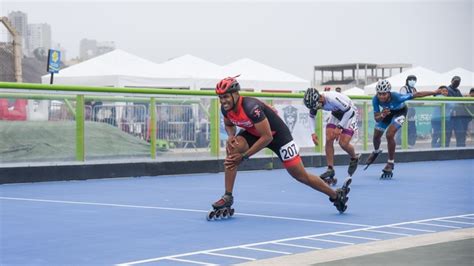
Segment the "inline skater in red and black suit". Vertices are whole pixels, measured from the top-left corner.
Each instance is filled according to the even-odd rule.
[[[297,180],[302,183],[329,196],[330,200],[341,213],[345,210],[350,181],[346,183],[343,187],[336,190],[331,189],[319,176],[308,173],[305,169],[299,154],[299,149],[294,141],[289,129],[283,121],[272,108],[255,98],[240,96],[239,92],[240,88],[238,81],[234,78],[229,77],[220,81],[216,87],[216,94],[218,95],[221,106],[221,110],[224,117],[225,129],[228,135],[226,146],[227,155],[224,162],[225,170],[225,193],[220,200],[211,205],[216,210],[230,207],[233,203],[233,198],[232,194],[238,166],[243,162],[266,147],[272,150],[279,158],[290,175]],[[244,129],[237,133],[236,125]]]

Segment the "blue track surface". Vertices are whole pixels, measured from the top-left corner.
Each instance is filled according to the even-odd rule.
[[[383,165],[372,165],[366,172],[360,167],[354,176],[347,213],[340,215],[324,195],[296,182],[283,170],[244,172],[239,173],[234,191],[236,215],[229,220],[206,221],[205,217],[209,207],[223,192],[223,174],[208,174],[115,179],[4,185],[0,186],[0,265],[106,265],[126,263],[136,264],[191,265],[198,263],[230,264],[308,251],[407,236],[474,226],[473,171],[474,160],[403,163],[396,164],[394,180],[378,180]],[[346,167],[336,167],[336,173],[346,173]],[[311,172],[321,173],[323,169],[308,168]],[[396,228],[389,225],[403,223]]]

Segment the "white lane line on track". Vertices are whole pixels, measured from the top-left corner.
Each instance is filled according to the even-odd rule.
[[[460,229],[463,227],[452,226],[442,225],[429,223],[423,222],[418,222],[415,224],[420,224],[425,225],[439,227],[449,228],[456,229]]]
[[[382,240],[377,238],[362,237],[358,236],[354,236],[346,234],[333,234],[331,235],[338,236],[352,238],[367,240],[377,241]]]
[[[303,239],[309,237],[316,238],[322,236],[327,236],[331,235],[357,238],[371,240],[375,240],[375,238],[368,238],[356,236],[344,235],[345,234],[353,232],[359,232],[364,231],[368,229],[374,229],[395,226],[418,223],[422,224],[423,222],[427,221],[431,221],[439,219],[447,219],[451,218],[469,216],[474,214],[466,214],[464,215],[450,216],[427,219],[404,222],[399,223],[389,224],[378,226],[371,226],[367,228],[362,228],[335,232],[325,233],[288,238],[269,241],[259,242],[241,245],[231,246],[221,248],[205,250],[179,254],[165,256],[134,261],[117,264],[118,266],[131,265],[146,263],[169,259],[170,258],[191,256],[192,255],[201,254],[207,252],[213,252],[232,249],[257,246],[267,244],[271,244],[276,242],[280,242]]]
[[[474,225],[474,223],[464,222],[457,221],[445,220],[440,220],[442,219],[436,221],[445,222],[452,223],[463,224]]]
[[[398,235],[401,236],[412,236],[411,234],[397,233],[390,232],[378,230],[370,229],[366,229],[368,230],[364,230],[366,231],[379,233],[384,234]]]
[[[307,239],[315,241],[327,242],[332,243],[342,244],[349,245],[353,245],[356,243],[348,242],[339,241],[323,239],[315,238],[307,237],[309,238],[305,238]]]
[[[0,199],[7,200],[27,201],[36,202],[56,203],[67,204],[87,205],[98,206],[116,207],[131,208],[151,209],[171,211],[196,212],[202,213],[206,213],[209,211],[203,210],[192,209],[176,208],[164,207],[152,206],[134,205],[120,204],[102,203],[90,202],[72,201],[56,200],[42,199],[24,198],[4,197],[0,197]],[[299,218],[278,216],[266,215],[253,214],[247,213],[236,213],[236,216],[244,216],[262,218],[270,219],[274,219],[305,222],[320,223],[333,224],[349,226],[366,227],[371,226],[369,225],[338,222],[319,220]]]
[[[397,226],[393,226],[389,228],[393,228],[407,230],[415,231],[424,232],[433,233],[438,232],[433,230],[420,229],[412,228]]]
[[[213,266],[218,264],[213,264],[202,262],[191,260],[182,259],[172,258],[167,259],[169,260],[181,262],[196,264],[200,265],[204,265]]]
[[[322,248],[310,246],[294,244],[285,243],[275,242],[271,244],[273,244],[287,246],[303,248],[310,249],[318,250],[322,249]]]
[[[470,219],[474,219],[474,217],[459,217],[457,218]]]
[[[265,248],[266,249],[262,248],[246,247],[239,247],[242,249],[254,250],[258,251],[274,253],[282,254],[287,255],[294,254],[290,252],[278,251]]]
[[[256,259],[254,258],[238,256],[225,254],[219,253],[209,252],[205,252],[207,253],[202,253],[205,254],[209,255],[218,256],[227,257],[240,259],[244,260],[255,261]]]

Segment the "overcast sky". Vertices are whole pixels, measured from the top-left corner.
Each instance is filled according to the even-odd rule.
[[[84,38],[116,42],[116,47],[158,63],[168,59],[186,54],[191,54],[218,64],[226,64],[244,57],[250,58],[291,73],[306,79],[312,79],[312,66],[317,65],[361,62],[366,63],[409,63],[416,66],[420,65],[442,73],[458,66],[474,71],[474,17],[474,5],[472,0],[428,1],[424,0],[406,1],[292,1],[139,1],[44,1],[38,0],[22,1],[0,0],[0,16],[7,16],[10,11],[22,11],[28,13],[28,23],[47,23],[51,25],[53,41],[66,48],[68,59],[79,54],[79,41]],[[1,28],[0,37],[4,39],[7,33]]]

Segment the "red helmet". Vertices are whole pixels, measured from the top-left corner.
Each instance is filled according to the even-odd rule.
[[[219,82],[217,83],[215,92],[219,95],[235,92],[240,90],[240,85],[236,79],[237,75],[236,77],[228,77],[223,79]]]

